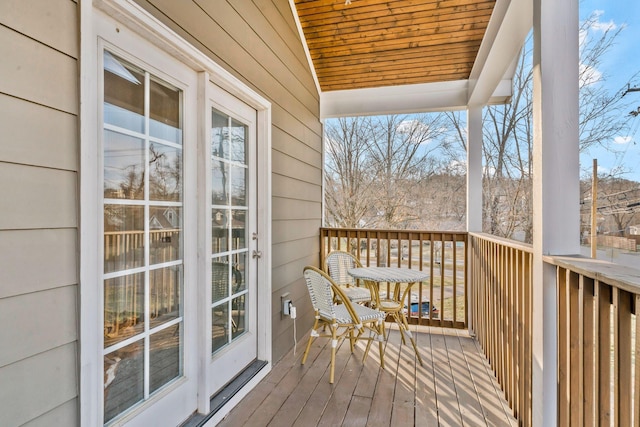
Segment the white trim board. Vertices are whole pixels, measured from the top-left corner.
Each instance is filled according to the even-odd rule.
[[[322,92],[320,114],[322,119],[349,116],[374,115],[427,112],[434,112],[466,109],[469,102],[468,96],[470,84],[468,80],[459,80],[455,81],[397,86],[389,86],[374,88]],[[486,103],[493,104],[508,102],[511,95],[511,79],[500,80]]]

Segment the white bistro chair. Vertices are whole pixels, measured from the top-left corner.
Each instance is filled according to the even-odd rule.
[[[368,354],[372,341],[377,341],[379,346],[380,362],[382,368],[384,368],[384,342],[383,323],[385,314],[377,310],[358,304],[352,304],[343,292],[341,287],[337,286],[326,273],[312,266],[306,266],[304,270],[304,277],[315,313],[315,322],[304,354],[301,363],[305,363],[312,343],[314,339],[323,337],[331,339],[331,361],[329,382],[333,383],[334,377],[335,354],[340,342],[348,336],[350,340],[351,353],[354,349],[354,342],[360,340],[368,340],[363,359],[363,364]],[[334,303],[334,294],[342,301],[341,305]],[[329,327],[330,333],[324,333],[325,326]],[[363,336],[367,328],[370,332],[367,336]]]

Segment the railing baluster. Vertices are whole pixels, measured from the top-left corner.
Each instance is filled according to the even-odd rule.
[[[433,288],[436,282],[433,278],[433,271],[434,259],[433,255],[434,255],[433,233],[429,233],[429,284],[430,282],[429,289],[429,304],[434,304],[433,293]],[[444,314],[444,307],[442,306],[442,302],[440,302],[440,320]]]
[[[570,316],[569,299],[568,294],[569,290],[568,279],[569,271],[557,266],[558,309],[558,316],[559,320],[557,324],[558,329],[557,333],[558,341],[558,378],[559,388],[558,392],[559,426],[570,426],[570,414],[569,410],[570,402],[569,373],[570,369],[569,362],[569,335],[568,326],[570,323]]]
[[[473,310],[466,310],[473,315],[471,320],[475,333],[502,388],[507,401],[521,425],[531,426],[531,262],[532,250],[529,246],[517,244],[504,240],[474,233],[469,235],[467,241],[470,246],[470,276]]]
[[[582,302],[583,310],[583,373],[584,395],[583,416],[585,426],[596,426],[595,410],[596,404],[595,394],[596,386],[596,357],[595,359],[596,346],[594,335],[596,325],[594,312],[595,308],[594,287],[594,283],[593,279],[581,276],[583,283],[583,298]]]
[[[631,426],[632,402],[632,389],[631,382],[632,378],[631,337],[631,293],[616,288],[617,292],[617,303],[618,307],[617,320],[617,338],[615,346],[618,364],[617,369],[618,380],[616,383],[618,388],[617,392],[618,398],[618,413],[616,425],[627,426]]]
[[[580,427],[584,426],[583,411],[582,407],[584,398],[583,391],[583,331],[582,327],[583,323],[582,300],[583,299],[582,276],[570,271],[568,273],[569,307],[569,316],[570,322],[568,326],[569,332],[569,352],[570,369],[569,373],[570,391],[570,407],[571,425]]]
[[[526,398],[524,408],[525,413],[523,417],[524,425],[528,426],[532,426],[532,356],[532,329],[533,325],[532,312],[532,273],[533,253],[522,252],[525,259],[524,288],[525,301],[524,304],[525,312],[524,316],[525,320],[525,371],[524,373]]]
[[[452,278],[452,284],[453,306],[453,316],[452,316],[454,324],[457,322],[457,306],[458,308],[457,301],[457,248],[456,235],[452,235],[452,260],[453,264],[452,271],[453,271]]]
[[[638,335],[640,332],[640,295],[636,294],[634,297],[635,330],[634,363],[635,368],[634,371],[634,407],[633,411],[634,427],[640,427],[640,365],[639,361],[640,355],[640,339],[638,339]]]
[[[611,287],[603,283],[598,283],[599,294],[598,303],[598,319],[599,323],[598,328],[598,365],[599,363],[598,376],[598,403],[599,419],[600,425],[611,425],[611,402],[610,398],[611,394],[611,327],[610,317],[611,297]]]
[[[514,248],[508,248],[508,256],[507,263],[509,267],[508,276],[509,301],[508,306],[509,332],[509,364],[510,388],[511,392],[509,401],[512,408],[516,406],[518,389],[516,379],[516,368],[518,359],[517,345],[516,306],[516,292],[517,288],[515,282],[515,273],[514,252]]]
[[[619,390],[620,378],[620,317],[619,306],[620,302],[619,289],[613,286],[612,291],[612,303],[613,311],[612,315],[613,333],[613,341],[612,345],[613,357],[613,404],[612,413],[614,426],[619,426],[620,424],[619,410],[620,406],[619,402],[620,398]]]

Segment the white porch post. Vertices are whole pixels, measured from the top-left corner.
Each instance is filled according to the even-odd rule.
[[[483,140],[482,117],[482,106],[469,106],[467,110],[467,173],[466,177],[467,193],[466,213],[467,227],[467,232],[481,232],[483,216],[482,209],[482,158]],[[468,288],[466,305],[467,309],[468,327],[469,332],[473,334],[475,327],[473,313],[475,294],[474,284],[472,279]],[[472,278],[471,264],[467,263],[467,277]],[[467,246],[469,258],[471,260],[471,247]]]
[[[533,425],[551,427],[558,426],[557,325],[556,273],[554,268],[543,263],[542,257],[547,254],[562,255],[579,253],[579,153],[578,130],[578,0],[533,0],[534,53],[533,64],[534,87],[533,106],[534,131],[533,166],[534,173],[533,192],[533,243],[534,253],[533,264],[533,361]]]
[[[468,107],[467,114],[467,132],[468,136],[467,147],[467,204],[466,208],[467,228],[467,232],[482,232],[482,148],[483,139],[482,116],[482,106]]]

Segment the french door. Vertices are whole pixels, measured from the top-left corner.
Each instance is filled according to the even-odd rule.
[[[209,191],[208,222],[211,226],[211,241],[209,255],[211,271],[211,297],[208,307],[210,311],[211,350],[208,374],[208,391],[214,394],[257,358],[257,261],[260,255],[258,251],[256,172],[256,110],[215,85],[210,83],[208,110],[210,122],[210,134],[208,147]]]
[[[260,248],[270,246],[270,104],[213,63],[206,61],[207,71],[181,61],[157,45],[156,34],[143,37],[101,12],[94,11],[92,27],[96,37],[90,44],[95,61],[83,61],[84,73],[97,75],[84,91],[82,142],[82,213],[84,232],[81,236],[83,290],[82,295],[81,406],[82,424],[118,426],[179,425],[196,411],[208,413],[210,398],[255,360],[270,361],[270,264],[268,252],[260,263]],[[187,50],[195,61],[203,58],[172,35],[163,41]],[[213,84],[218,79],[237,96]],[[269,370],[264,368],[253,378],[258,382]],[[251,383],[232,399],[238,399],[256,383]],[[133,9],[130,19],[144,19]],[[151,20],[145,29],[161,25]]]

